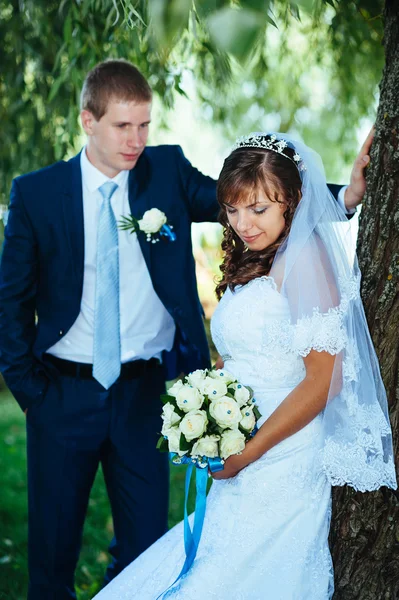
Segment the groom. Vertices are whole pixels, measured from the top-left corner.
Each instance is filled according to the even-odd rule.
[[[75,598],[74,577],[90,490],[97,470],[101,462],[112,510],[116,542],[111,550],[114,559],[107,572],[107,582],[167,530],[168,476],[167,457],[154,448],[161,427],[159,395],[164,391],[164,380],[209,365],[209,355],[196,284],[190,232],[191,222],[216,221],[218,211],[213,180],[197,171],[185,158],[179,146],[146,147],[152,96],[150,87],[139,71],[127,61],[110,60],[96,66],[86,77],[81,96],[81,118],[88,142],[78,157],[14,179],[0,273],[0,366],[7,384],[27,416],[29,523],[29,600],[64,600]],[[130,213],[139,219],[150,207],[162,210],[173,227],[177,240],[152,243],[142,233],[132,235],[116,226],[120,218]],[[361,201],[363,181],[362,164],[345,195],[348,207]]]

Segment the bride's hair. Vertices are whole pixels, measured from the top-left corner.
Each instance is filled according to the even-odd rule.
[[[225,253],[221,268],[222,276],[216,288],[216,294],[219,300],[228,286],[232,290],[238,285],[244,285],[255,278],[268,274],[278,248],[288,235],[295,210],[301,197],[301,180],[298,169],[293,159],[295,151],[288,147],[284,149],[284,156],[276,152],[261,148],[246,148],[235,149],[225,161],[217,185],[217,197],[221,210],[219,216],[219,221],[224,227],[223,232],[222,249]],[[263,192],[269,200],[281,203],[286,206],[284,214],[285,228],[275,243],[260,251],[250,251],[229,224],[226,210],[225,203],[234,206],[245,200],[255,201],[258,191]]]

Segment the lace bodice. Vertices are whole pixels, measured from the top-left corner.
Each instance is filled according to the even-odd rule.
[[[273,279],[265,276],[255,279],[246,285],[237,287],[233,293],[228,288],[213,316],[211,324],[212,337],[216,347],[226,364],[226,368],[231,371],[245,384],[260,388],[295,387],[305,376],[304,364],[300,353],[294,351],[292,340],[293,331],[290,322],[288,302],[278,291]]]

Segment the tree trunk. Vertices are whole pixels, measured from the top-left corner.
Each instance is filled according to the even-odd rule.
[[[380,88],[381,94],[376,123],[376,133],[371,155],[371,163],[367,177],[368,187],[361,214],[358,243],[358,255],[362,275],[362,296],[370,329],[380,363],[382,375],[387,392],[396,454],[396,463],[398,467],[399,383],[399,297],[398,291],[399,271],[399,15],[397,0],[386,0],[384,41],[386,62]],[[333,520],[331,535],[332,550],[334,562],[336,591],[333,600],[399,600],[399,494],[386,488],[374,493],[355,493],[351,488],[335,488]]]

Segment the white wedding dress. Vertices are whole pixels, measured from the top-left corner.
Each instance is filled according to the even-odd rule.
[[[204,527],[196,559],[189,573],[179,581],[170,597],[175,600],[329,600],[333,593],[333,572],[328,540],[331,511],[331,487],[322,469],[320,448],[322,443],[321,426],[322,418],[319,414],[308,426],[276,446],[233,478],[214,482],[208,496]],[[327,348],[334,337],[334,322],[320,330],[320,321],[309,322],[302,342],[295,336],[295,351],[290,344],[292,336],[288,303],[278,291],[272,277],[260,277],[232,292],[226,291],[212,319],[212,336],[218,351],[225,360],[225,368],[242,383],[252,387],[262,416],[260,426],[306,374],[301,354],[305,355],[313,335],[319,344]],[[149,548],[96,596],[96,600],[155,600],[177,577],[184,562],[183,527],[181,522]]]

